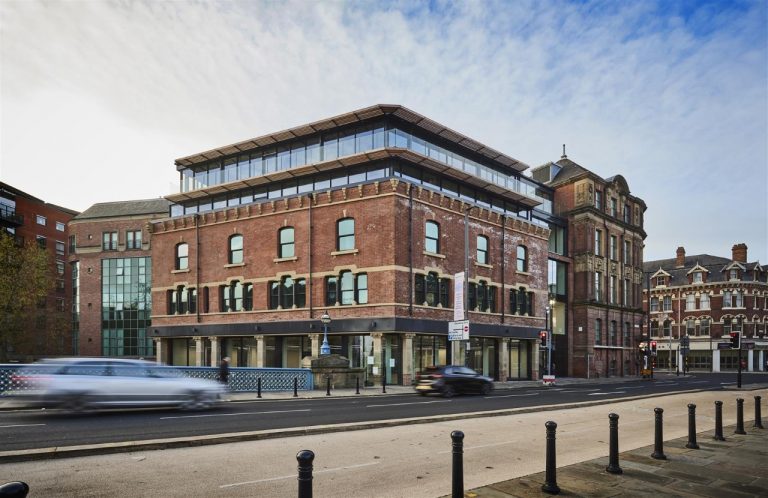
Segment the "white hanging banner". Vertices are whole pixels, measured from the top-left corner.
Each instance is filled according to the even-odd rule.
[[[465,276],[464,272],[459,272],[454,275],[454,321],[465,320],[464,291]]]

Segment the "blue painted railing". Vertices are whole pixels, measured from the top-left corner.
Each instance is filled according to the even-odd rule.
[[[297,379],[298,390],[314,390],[314,383],[311,370],[294,368],[257,368],[231,367],[228,385],[231,392],[257,392],[258,381],[261,377],[262,391],[288,391],[294,389],[294,379]],[[35,368],[37,364],[0,364],[0,393],[11,390],[24,390],[30,388],[23,378],[12,381],[12,377],[19,369],[24,368],[24,374],[50,373],[50,365],[44,366],[40,363],[40,369]],[[172,367],[187,377],[218,380],[219,369],[215,367]]]

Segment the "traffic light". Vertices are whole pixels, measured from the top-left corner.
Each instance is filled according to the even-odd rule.
[[[540,331],[539,338],[540,336],[540,343],[541,347],[547,347],[548,333],[547,331]]]
[[[740,349],[741,336],[741,332],[732,332],[730,333],[731,343],[731,349]]]
[[[651,353],[652,355],[656,355],[657,353],[657,342],[655,341],[651,341],[650,346],[651,344]]]

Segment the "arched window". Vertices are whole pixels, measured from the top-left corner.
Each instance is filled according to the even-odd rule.
[[[527,248],[521,244],[517,248],[517,272],[528,272],[528,259]]]
[[[337,221],[337,251],[351,250],[355,248],[355,225],[354,218],[344,218]]]
[[[286,227],[280,229],[278,239],[279,239],[278,256],[280,258],[289,258],[295,256],[295,250],[294,227]]]
[[[440,245],[439,241],[440,235],[440,229],[438,223],[431,221],[427,221],[425,228],[425,251],[432,253],[439,254],[440,250]]]
[[[229,264],[238,264],[243,262],[243,236],[238,234],[232,235],[229,239],[229,255],[228,260]]]
[[[483,264],[489,264],[488,250],[489,246],[488,237],[481,235],[477,235],[477,262]]]
[[[188,269],[189,258],[188,249],[188,243],[181,243],[176,245],[175,256],[175,270],[183,270]]]

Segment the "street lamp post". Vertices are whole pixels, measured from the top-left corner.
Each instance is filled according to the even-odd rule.
[[[328,342],[327,336],[327,332],[328,326],[331,321],[331,317],[326,310],[320,318],[323,325],[323,341],[320,350],[320,355],[329,355],[331,351]]]

